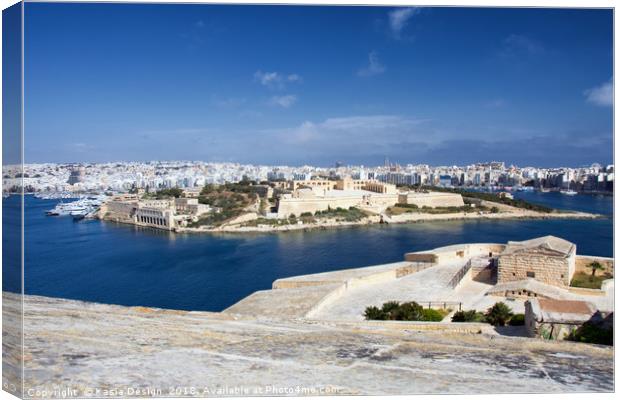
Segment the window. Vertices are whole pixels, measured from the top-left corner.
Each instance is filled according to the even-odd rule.
[[[526,272],[526,276],[529,278],[535,278],[535,273],[531,271],[527,271],[529,272]]]

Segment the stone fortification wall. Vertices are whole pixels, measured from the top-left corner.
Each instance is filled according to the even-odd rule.
[[[426,207],[434,208],[439,207],[460,207],[464,206],[463,198],[460,194],[435,192],[425,193],[410,192],[408,193],[399,195],[399,203],[412,204],[421,208]]]
[[[113,200],[105,203],[101,207],[99,214],[101,218],[118,222],[130,223],[134,222],[133,216],[137,207],[137,201],[133,202],[125,201],[119,201]]]
[[[603,265],[604,268],[603,273],[609,273],[614,275],[614,262],[613,258],[594,256],[580,255],[575,256],[575,270],[580,271],[591,272],[591,270],[588,266],[590,263],[596,261]],[[598,271],[597,274],[601,273],[601,271]]]
[[[330,209],[335,209],[339,207],[345,209],[352,207],[359,207],[368,203],[386,207],[394,205],[397,201],[397,194],[389,194],[369,193],[368,197],[365,198],[359,195],[343,196],[338,196],[312,197],[306,198],[284,197],[279,200],[277,218],[285,218],[293,214],[297,216],[308,212],[313,214],[318,211],[324,211]]]
[[[314,197],[310,198],[281,198],[278,204],[278,218],[285,218],[293,214],[297,216],[307,212],[314,214],[315,212],[328,210],[330,208],[335,208],[339,207],[347,209],[359,205],[361,202],[361,198],[357,197],[341,197],[337,198],[323,197]]]
[[[341,298],[347,291],[368,285],[391,281],[406,275],[421,271],[432,266],[432,264],[423,264],[413,265],[412,265],[379,272],[364,276],[351,278],[347,280],[337,288],[329,293],[316,304],[312,308],[306,315],[306,318],[312,318],[327,305],[331,304]]]
[[[513,281],[518,281],[533,278],[544,283],[556,286],[569,286],[574,268],[574,255],[570,258],[552,256],[530,252],[526,253],[519,252],[500,256],[498,260],[498,283],[503,283]],[[573,267],[570,267],[571,263]]]
[[[476,244],[465,244],[449,246],[438,248],[428,251],[409,253],[405,254],[405,261],[418,262],[432,262],[436,264],[464,260],[468,260],[476,256],[483,256],[485,255],[490,257],[498,255],[506,246],[501,244],[481,243]]]

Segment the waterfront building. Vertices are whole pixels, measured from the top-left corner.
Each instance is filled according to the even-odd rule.
[[[398,192],[395,185],[380,182],[373,180],[355,180],[349,177],[337,180],[324,180],[292,181],[287,185],[292,192],[280,194],[277,204],[277,218],[285,218],[291,215],[299,216],[305,213],[314,213],[331,209],[356,207],[372,209],[380,212],[398,202]]]
[[[169,230],[175,230],[177,227],[186,226],[188,222],[197,220],[202,215],[211,211],[213,209],[208,205],[200,204],[197,198],[156,199],[140,200],[134,195],[118,196],[103,204],[99,212],[100,218],[112,221]]]

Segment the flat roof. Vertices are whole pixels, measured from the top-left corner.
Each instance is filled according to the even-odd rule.
[[[573,300],[564,300],[546,299],[540,298],[542,299],[538,299],[541,311],[557,313],[582,314],[586,314],[591,315],[594,311],[591,306],[587,302],[583,301]]]

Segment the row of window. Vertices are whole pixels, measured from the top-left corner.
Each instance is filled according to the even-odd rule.
[[[143,223],[159,225],[166,226],[166,222],[165,218],[152,217],[146,216],[138,216],[137,218],[139,222]]]

